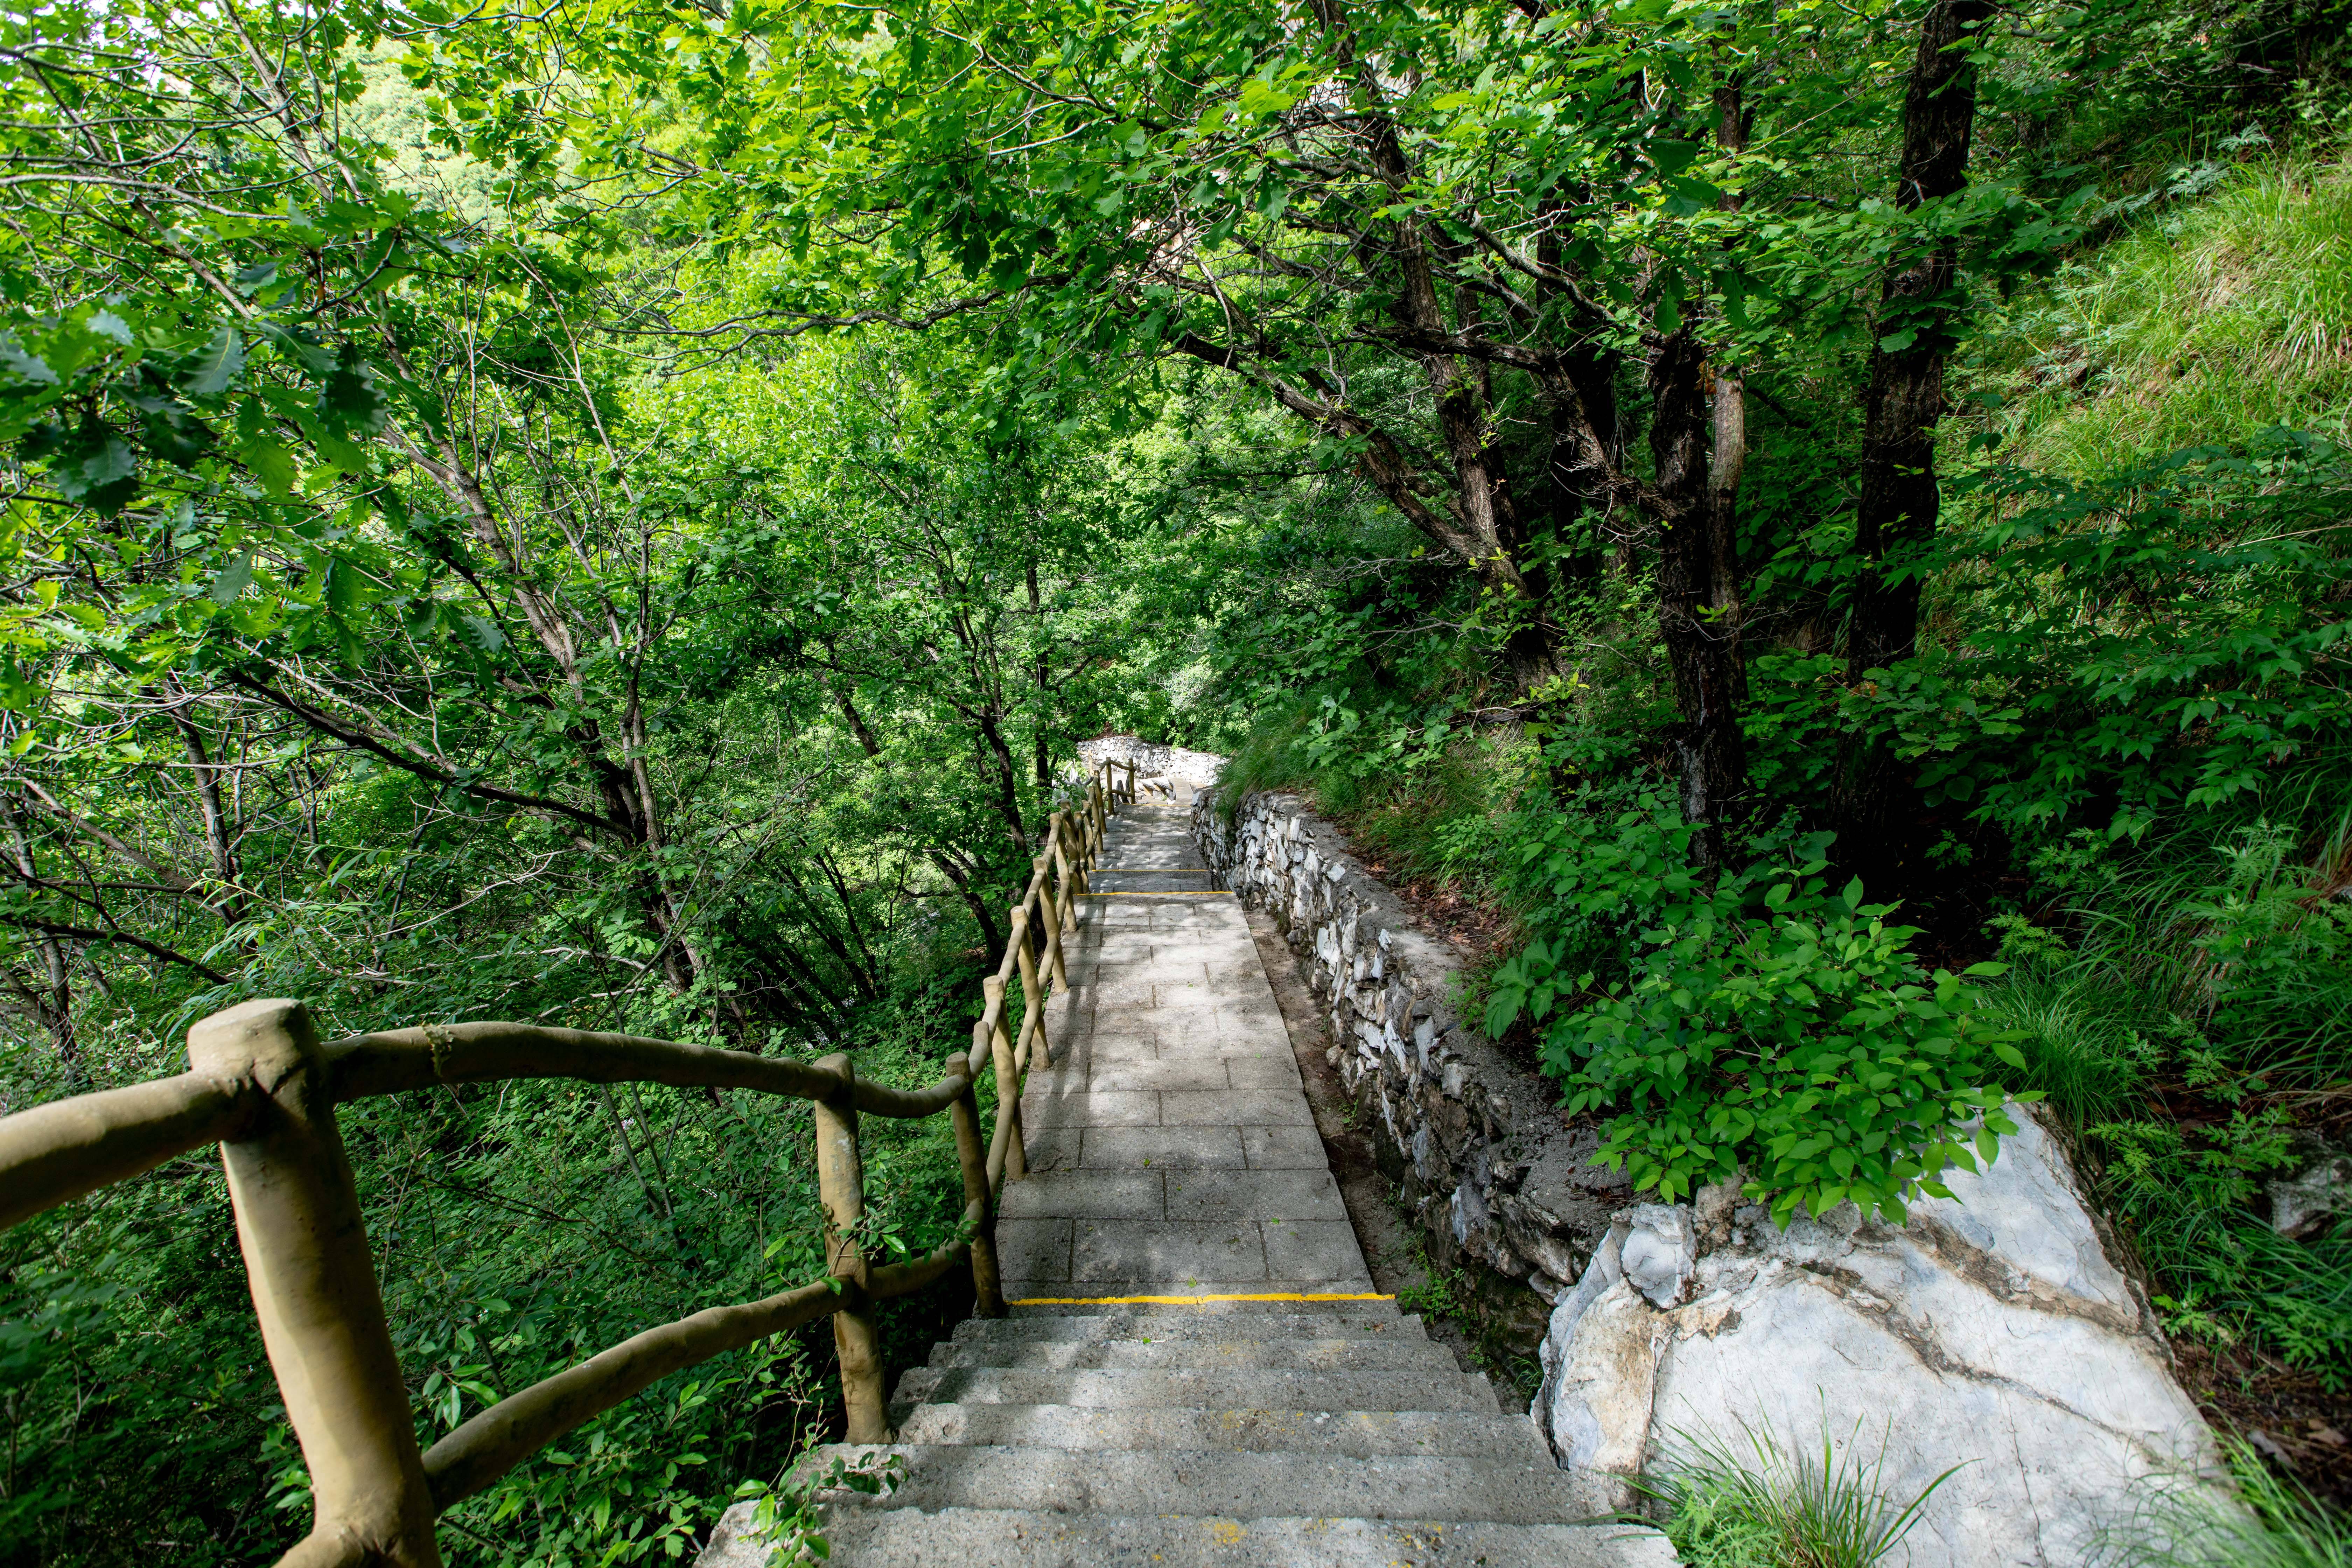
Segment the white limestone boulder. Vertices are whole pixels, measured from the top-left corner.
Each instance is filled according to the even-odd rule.
[[[1722,1193],[1703,1194],[1696,1211],[1645,1205],[1630,1210],[1572,1290],[1561,1292],[1542,1353],[1546,1382],[1532,1412],[1566,1467],[1591,1469],[1601,1497],[1694,1436],[1743,1453],[1748,1431],[1769,1432],[1787,1453],[1820,1452],[1824,1435],[1875,1458],[1885,1443],[1883,1481],[1904,1502],[1955,1465],[1906,1543],[1911,1568],[2068,1568],[2091,1561],[2103,1526],[2140,1508],[2145,1486],[2218,1470],[2212,1436],[2174,1378],[2160,1331],[2138,1288],[2116,1267],[2058,1148],[2029,1113],[2011,1108],[2020,1128],[1987,1173],[1952,1175],[1953,1200],[1923,1200],[1905,1227],[1865,1222],[1851,1206],[1778,1230],[1760,1207],[1727,1213]]]

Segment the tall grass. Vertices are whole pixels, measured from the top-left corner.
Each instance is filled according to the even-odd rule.
[[[1861,1458],[1859,1424],[1842,1447],[1824,1430],[1819,1453],[1786,1448],[1769,1427],[1743,1426],[1739,1443],[1713,1435],[1680,1432],[1661,1471],[1642,1485],[1665,1514],[1664,1531],[1690,1568],[1869,1568],[1889,1554],[1916,1524],[1928,1500],[1955,1470],[1947,1470],[1906,1501],[1885,1479],[1885,1440],[1874,1458]]]
[[[2042,1089],[2065,1131],[2092,1156],[2093,1184],[2105,1204],[2126,1221],[2175,1330],[2224,1343],[2245,1342],[2315,1373],[2329,1389],[2352,1388],[2352,1223],[2299,1240],[2278,1234],[2263,1217],[2264,1184],[2303,1163],[2300,1126],[2352,1074],[2352,909],[2341,897],[2344,821],[2328,791],[2273,791],[2273,803],[2301,822],[2259,818],[2224,831],[2179,832],[2126,866],[2078,860],[2044,926],[2011,917],[2003,947],[2013,972],[1987,995],[1993,1021],[2016,1032],[2026,1064],[2012,1087]]]
[[[2146,1508],[2105,1535],[2093,1557],[2095,1568],[2352,1568],[2352,1519],[2322,1504],[2294,1481],[2277,1475],[2242,1446],[2229,1455],[2237,1485],[2233,1499],[2203,1488],[2168,1487],[2150,1494]]]
[[[2240,446],[2260,430],[2278,424],[2352,439],[2352,160],[2291,157],[2222,172],[2210,193],[2163,210],[2063,269],[2051,283],[2022,299],[2006,322],[2011,363],[2009,426],[2017,458],[2090,478],[2179,447],[2212,443]]]

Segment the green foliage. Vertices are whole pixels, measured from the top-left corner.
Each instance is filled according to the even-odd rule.
[[[1908,949],[1916,929],[1887,923],[1889,906],[1866,904],[1858,878],[1834,891],[1824,875],[1829,835],[1768,834],[1750,846],[1751,863],[1708,886],[1689,867],[1688,833],[1665,801],[1653,796],[1605,825],[1573,808],[1523,826],[1518,879],[1547,893],[1527,947],[1493,974],[1486,1026],[1498,1035],[1523,1015],[1543,1029],[1542,1065],[1563,1083],[1565,1109],[1606,1116],[1601,1159],[1631,1171],[1636,1188],[1677,1202],[1703,1184],[1741,1177],[1750,1201],[1768,1201],[1782,1224],[1801,1207],[1815,1215],[1846,1200],[1895,1216],[1918,1191],[1947,1196],[1940,1173],[1993,1159],[1999,1133],[2014,1131],[1990,1082],[2000,1059],[2022,1064],[2014,1046],[1982,1025],[1975,979],[2000,973],[1996,964],[1929,973]],[[1604,931],[1621,933],[1625,977],[1592,994],[1595,974],[1566,967],[1572,954],[1599,943]]]
[[[2128,233],[2069,265],[2044,287],[2020,294],[1990,346],[2003,363],[1979,378],[2008,400],[1993,424],[2009,433],[2012,458],[2079,477],[2111,476],[2179,447],[2219,444],[2242,449],[2272,426],[2286,425],[2351,443],[2352,364],[2344,353],[2342,323],[2352,319],[2352,289],[2340,258],[2352,240],[2352,174],[2343,163],[2289,155],[2239,165],[2225,160],[2263,145],[2259,132],[2207,158],[2176,166],[2161,185],[2116,202],[2110,221],[2131,224]]]
[[[905,1479],[906,1463],[902,1455],[868,1453],[851,1462],[835,1455],[821,1467],[807,1462],[795,1467],[779,1487],[753,1479],[738,1488],[735,1500],[757,1500],[745,1538],[768,1544],[767,1563],[773,1565],[827,1561],[831,1546],[821,1531],[822,1520],[817,1495],[821,1491],[844,1490],[877,1498],[890,1496]]]
[[[2352,1562],[2352,1523],[2291,1479],[2280,1476],[2245,1444],[2231,1442],[2224,1449],[2236,1495],[2223,1496],[2203,1487],[2170,1486],[2154,1490],[2136,1515],[2105,1531],[2094,1560],[2104,1568],[2342,1568]]]
[[[2263,1184],[2307,1158],[2293,1113],[2352,1068],[2352,923],[2338,899],[2314,899],[2303,833],[2261,817],[2218,838],[2183,831],[2122,863],[2085,834],[2081,853],[2052,853],[2042,862],[2056,896],[2040,927],[2011,917],[2003,944],[2018,967],[1987,994],[1987,1017],[2017,1034],[2026,1064],[2014,1081],[2046,1090],[2063,1122],[2097,1160],[2097,1184],[2160,1281],[2158,1305],[2178,1332],[2273,1353],[2336,1390],[2352,1385],[2352,1226],[2330,1225],[2302,1241],[2281,1236],[2263,1215]],[[2322,865],[2339,864],[2340,835],[2327,837]],[[2332,826],[2332,804],[2323,795],[2309,815]]]
[[[1874,737],[1915,769],[1922,805],[1962,811],[2027,843],[2085,822],[2116,837],[2140,834],[2167,811],[2219,806],[2262,789],[2284,763],[2329,756],[2352,738],[2352,714],[2336,655],[2347,627],[2329,606],[2346,576],[2344,499],[2352,481],[2343,451],[2319,439],[2273,430],[2244,455],[2210,447],[2178,452],[2106,480],[2080,483],[2000,468],[1979,477],[1968,492],[1995,515],[1951,539],[1936,562],[1969,617],[1966,648],[1930,651],[1858,687],[1842,684],[1826,655],[1770,654],[1757,660],[1757,705],[1747,723],[1760,784],[1785,799],[1826,788],[1841,737]]]
[[[1739,1445],[1714,1434],[1677,1432],[1659,1469],[1641,1485],[1664,1515],[1664,1531],[1684,1562],[1696,1568],[1870,1568],[1892,1552],[1916,1524],[1927,1500],[1959,1467],[1943,1472],[1909,1500],[1901,1500],[1884,1483],[1885,1439],[1875,1458],[1861,1458],[1859,1422],[1842,1446],[1824,1429],[1818,1458],[1808,1451],[1790,1452],[1769,1427],[1743,1427]]]
[[[1169,740],[1242,745],[1226,787],[1304,786],[1396,875],[1460,891],[1521,922],[1488,991],[1648,1190],[1671,1197],[1738,1169],[1784,1215],[1846,1198],[1884,1209],[1991,1150],[1996,1085],[2045,1093],[2094,1153],[2185,1329],[2249,1338],[2341,1380],[2352,1242],[2277,1238],[2252,1197],[2314,1095],[2349,1070],[2342,822],[2345,459],[2323,437],[2342,435],[2342,50],[2259,4],[2031,5],[1970,41],[1983,102],[1965,190],[1916,206],[1890,200],[1915,15],[1889,7],[1578,12],[1488,4],[1332,9],[1306,26],[1237,4],[518,10],[330,0],[292,9],[66,3],[0,16],[0,153],[14,205],[0,240],[0,1106],[158,1075],[188,1021],[246,994],[303,995],[331,1032],[499,1014],[803,1054],[849,1047],[877,1078],[923,1083],[968,1027],[971,955],[992,954],[1074,740],[1126,722]],[[536,1084],[355,1106],[346,1127],[423,1438],[644,1324],[800,1281],[821,1267],[799,1113],[735,1098]],[[25,1562],[267,1561],[299,1528],[304,1482],[257,1354],[217,1173],[187,1160],[0,1239],[0,1526]],[[1738,365],[1752,395],[1738,520],[1756,823],[1818,811],[1856,746],[1897,758],[1968,929],[1921,933],[1824,867],[1817,821],[1758,836],[1711,881],[1656,790],[1685,718],[1658,637],[1648,353],[1686,329],[1712,374]],[[828,1404],[821,1335],[763,1346],[665,1382],[455,1512],[453,1562],[563,1565],[679,1557],[742,1476],[782,1477]],[[1847,672],[1834,656],[1855,577],[1851,471],[1870,355],[1935,336],[1955,351],[1947,447],[2019,458],[1950,484],[1926,582],[1929,648],[1892,671]],[[943,1239],[961,1210],[943,1128],[871,1123],[867,1242],[892,1257]],[[1885,287],[1931,246],[1957,258],[1944,298]],[[1988,909],[2013,975],[1963,966]],[[884,1324],[890,1356],[919,1353],[914,1308]],[[1744,95],[1746,151],[1725,145],[1725,92]]]

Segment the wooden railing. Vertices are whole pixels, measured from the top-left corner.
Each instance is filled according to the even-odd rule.
[[[439,1567],[435,1517],[490,1484],[547,1444],[670,1373],[832,1314],[850,1442],[887,1441],[885,1394],[871,1305],[919,1289],[968,1260],[982,1315],[1004,1313],[993,1246],[993,1208],[1003,1184],[1025,1174],[1019,1089],[1029,1061],[1045,1056],[1045,981],[1066,987],[1062,945],[1116,805],[1134,799],[1134,766],[1104,763],[1088,779],[1083,805],[1054,815],[997,972],[982,981],[984,1007],[970,1046],[952,1050],[940,1082],[908,1092],[862,1080],[844,1053],[808,1064],[677,1042],[499,1022],[427,1026],[320,1043],[300,1001],[254,1000],[205,1018],[188,1032],[190,1070],[181,1076],[58,1100],[0,1120],[0,1229],[210,1143],[221,1144],[241,1247],[265,1346],[310,1473],[316,1510],[311,1533],[282,1559],[280,1568]],[[344,1101],[432,1086],[533,1078],[741,1089],[812,1102],[828,1274],[764,1300],[708,1310],[644,1332],[497,1403],[421,1452],[334,1108]],[[874,1265],[856,1239],[865,1205],[858,1117],[923,1118],[945,1112],[953,1125],[965,1204],[960,1239],[914,1262]],[[974,1079],[990,1065],[998,1092],[993,1132],[983,1146]],[[1024,1002],[1017,1027],[1007,1019],[1006,986],[1017,972]]]

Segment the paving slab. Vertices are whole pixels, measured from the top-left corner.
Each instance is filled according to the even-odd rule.
[[[1312,1371],[1201,1368],[1151,1370],[916,1367],[903,1375],[898,1391],[898,1402],[1057,1404],[1117,1408],[1160,1405],[1264,1407],[1336,1411],[1364,1409],[1472,1410],[1499,1415],[1493,1392],[1484,1378],[1446,1370]]]
[[[1161,1173],[1157,1171],[1068,1173],[1051,1171],[1036,1173],[1003,1189],[999,1212],[1006,1218],[1160,1219],[1169,1216]],[[1209,1217],[1184,1214],[1171,1217]]]
[[[1237,1519],[1206,1515],[1124,1516],[1051,1510],[950,1509],[872,1510],[852,1507],[826,1510],[830,1561],[838,1564],[890,1564],[894,1568],[972,1568],[1019,1563],[1022,1568],[1101,1568],[1107,1564],[1192,1568],[1248,1563],[1254,1568],[1334,1568],[1338,1565],[1429,1568],[1672,1568],[1676,1560],[1665,1540],[1653,1531],[1618,1525],[1538,1525],[1323,1518]],[[754,1505],[742,1502],[724,1515],[701,1562],[708,1568],[762,1568],[772,1548],[747,1535]]]
[[[1328,1159],[1316,1129],[1312,1126],[1256,1126],[1236,1129],[1244,1143],[1244,1163],[1252,1169],[1306,1169],[1328,1170]]]
[[[1242,1128],[1232,1126],[1136,1127],[1084,1129],[1080,1163],[1084,1168],[1124,1170],[1215,1167],[1243,1168],[1246,1163]]]
[[[1396,1312],[1392,1301],[1383,1300],[1340,1305],[1271,1307],[1238,1325],[1224,1315],[1187,1309],[1125,1305],[1084,1314],[1017,1314],[1000,1319],[968,1319],[955,1327],[954,1340],[1023,1342],[1039,1340],[1089,1340],[1177,1338],[1225,1338],[1243,1332],[1261,1339],[1334,1336],[1426,1339],[1420,1316]]]
[[[1203,1279],[1266,1279],[1265,1248],[1259,1224],[1252,1221],[1201,1222],[1117,1220],[1075,1220],[1075,1248],[1070,1277],[1074,1282]]]
[[[1177,1172],[1164,1177],[1163,1198],[1166,1218],[1209,1221],[1232,1219],[1348,1222],[1337,1181],[1328,1170],[1301,1170],[1225,1172],[1199,1175]]]
[[[927,1364],[935,1367],[1018,1366],[1066,1370],[1080,1368],[1157,1369],[1217,1367],[1340,1371],[1426,1368],[1452,1373],[1457,1370],[1450,1350],[1431,1341],[1398,1335],[1257,1338],[1244,1326],[1222,1337],[1198,1336],[1149,1338],[1010,1341],[953,1340],[936,1344]]]
[[[900,1429],[903,1442],[928,1444],[1013,1444],[1076,1450],[1228,1449],[1262,1452],[1340,1454],[1360,1457],[1424,1454],[1496,1458],[1509,1462],[1549,1462],[1549,1452],[1528,1421],[1471,1412],[1370,1411],[1329,1412],[1156,1407],[1129,1411],[1045,1405],[939,1405],[916,1406]]]

